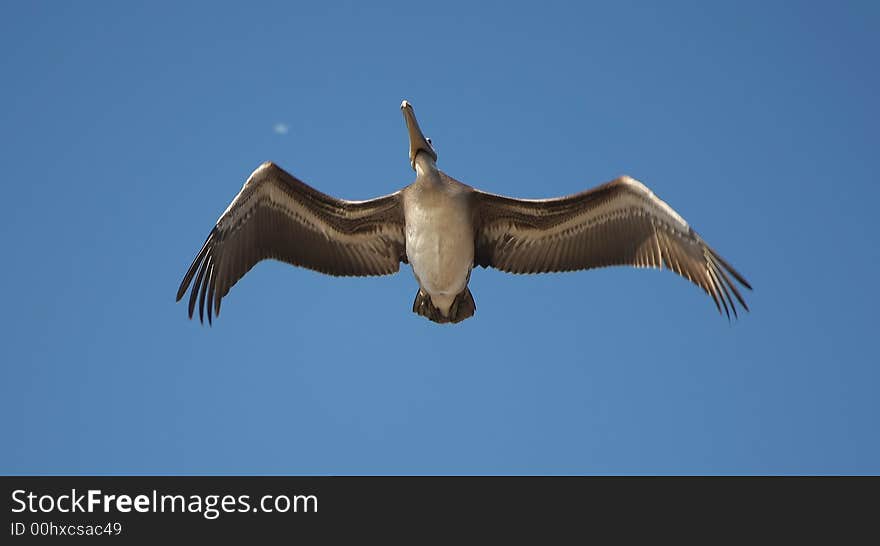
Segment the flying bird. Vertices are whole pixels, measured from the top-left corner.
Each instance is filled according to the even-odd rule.
[[[365,201],[343,200],[318,191],[269,161],[256,168],[214,226],[179,285],[178,302],[192,285],[187,308],[191,319],[197,306],[201,322],[220,314],[221,302],[233,285],[261,260],[273,259],[334,276],[370,276],[397,273],[401,263],[410,263],[419,287],[412,310],[436,323],[457,323],[474,315],[477,306],[467,284],[474,266],[490,267],[516,274],[571,271],[621,265],[670,269],[703,289],[713,300],[719,312],[738,314],[736,303],[749,310],[735,282],[751,290],[749,283],[696,233],[682,217],[641,182],[626,176],[574,195],[548,199],[519,199],[483,192],[456,180],[437,168],[438,155],[430,139],[423,135],[411,104],[404,100],[401,105],[409,136],[409,160],[416,174],[415,182],[396,192]]]

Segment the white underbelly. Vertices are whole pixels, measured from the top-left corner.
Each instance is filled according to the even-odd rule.
[[[469,210],[464,207],[445,207],[441,209],[413,206],[408,212],[406,222],[406,246],[407,256],[421,288],[431,296],[432,302],[444,315],[448,314],[449,309],[456,296],[465,289],[474,258],[474,234]]]

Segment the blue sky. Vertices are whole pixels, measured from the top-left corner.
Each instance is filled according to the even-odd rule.
[[[877,330],[878,74],[880,10],[876,2],[632,3],[407,3],[369,4],[221,3],[7,2],[0,17],[0,165],[4,174],[2,360],[0,407],[2,473],[265,474],[880,473]],[[272,262],[261,263],[230,292],[212,329],[187,320],[185,305],[173,302],[177,285],[208,231],[254,167],[269,159],[327,193],[358,200],[388,193],[412,182],[400,104],[410,99],[448,174],[481,189],[521,197],[547,197],[579,191],[626,173],[651,186],[752,282],[751,313],[729,324],[701,291],[671,273],[617,268],[565,275],[515,276],[480,269],[471,276],[477,316],[456,326],[438,326],[410,312],[417,285],[408,267],[392,278],[338,279]]]

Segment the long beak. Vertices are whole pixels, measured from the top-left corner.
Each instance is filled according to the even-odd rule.
[[[407,100],[403,100],[401,107],[408,129],[410,146],[409,155],[411,164],[415,169],[415,159],[418,152],[423,151],[429,154],[436,161],[437,155],[433,148],[427,141],[420,128],[416,119],[412,105]]]

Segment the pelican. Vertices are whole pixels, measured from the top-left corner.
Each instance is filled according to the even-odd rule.
[[[197,305],[200,322],[219,315],[222,301],[233,285],[260,261],[271,258],[333,276],[368,276],[396,274],[402,262],[410,264],[419,287],[412,310],[435,323],[457,323],[474,315],[477,306],[467,284],[474,266],[489,267],[516,274],[572,271],[623,265],[671,270],[703,289],[714,301],[717,311],[737,315],[737,303],[749,310],[734,280],[751,290],[749,283],[698,235],[680,215],[642,183],[626,175],[581,193],[550,199],[517,199],[484,192],[455,180],[437,168],[437,151],[419,127],[412,105],[405,100],[400,104],[409,134],[409,160],[417,176],[412,184],[394,193],[364,201],[338,199],[318,191],[269,161],[256,168],[216,223],[183,278],[176,296],[179,302],[191,287],[188,305],[190,319]]]

